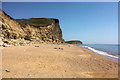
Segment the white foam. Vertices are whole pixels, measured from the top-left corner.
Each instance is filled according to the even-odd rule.
[[[101,55],[110,57],[114,58],[118,58],[118,56],[111,55],[106,52],[97,50],[93,48],[86,46],[80,46],[83,47],[92,51]]]

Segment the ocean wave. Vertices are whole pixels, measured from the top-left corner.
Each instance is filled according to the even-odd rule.
[[[88,46],[80,46],[82,47],[90,50],[96,53],[107,57],[116,58],[118,59],[119,58],[116,54],[116,56],[109,54],[106,52],[98,50]]]

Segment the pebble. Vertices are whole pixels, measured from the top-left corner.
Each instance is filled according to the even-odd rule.
[[[56,49],[58,48],[53,48]]]
[[[40,46],[36,46],[34,47],[38,47]]]
[[[55,48],[53,49],[58,49],[63,50],[63,48]]]
[[[5,70],[7,72],[11,72],[9,70]]]

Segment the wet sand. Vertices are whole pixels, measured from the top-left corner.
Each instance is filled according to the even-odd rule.
[[[35,45],[25,46],[19,46],[3,47],[2,54],[2,77],[5,78],[117,78],[118,76],[118,63],[107,58],[98,54],[92,52],[92,51],[73,45],[66,45],[48,44],[33,44]]]

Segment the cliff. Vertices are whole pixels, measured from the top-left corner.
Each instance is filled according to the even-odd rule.
[[[78,44],[76,45],[84,44],[80,41],[76,40],[71,40],[73,41],[67,41],[64,43],[73,44]]]
[[[8,45],[14,45],[15,43],[18,44],[24,44],[24,42],[30,42],[34,41],[39,42],[43,42],[58,43],[64,43],[64,39],[62,37],[62,33],[61,29],[59,25],[59,21],[58,19],[48,18],[38,18],[22,19],[16,19],[16,20],[12,18],[4,12],[1,10],[0,9],[1,15],[0,14],[1,19],[0,21],[2,33],[1,35],[2,43],[1,41],[0,45],[10,44]]]

